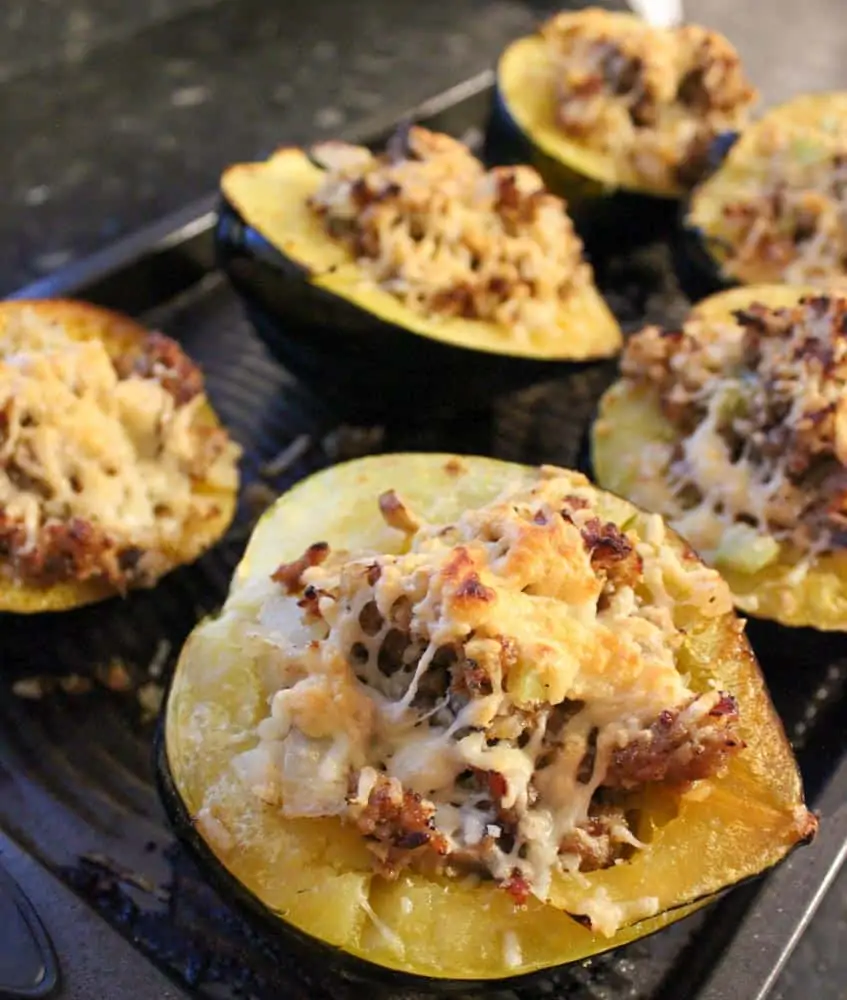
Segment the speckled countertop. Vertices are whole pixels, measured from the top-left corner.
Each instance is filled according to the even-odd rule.
[[[502,44],[528,28],[554,4],[515,0],[451,0],[447,3],[402,0],[152,0],[140,5],[118,0],[4,0],[0,7],[0,183],[4,196],[0,227],[0,295],[15,289],[212,190],[225,163],[257,155],[277,144],[332,134],[378,113],[402,109],[491,65]],[[847,32],[843,31],[844,0],[747,0],[689,0],[689,15],[727,31],[739,46],[768,104],[799,90],[847,87]],[[847,993],[847,876],[843,876],[823,905],[776,989],[780,1000],[841,1000]]]

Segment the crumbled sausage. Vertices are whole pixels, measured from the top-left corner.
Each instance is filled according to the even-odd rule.
[[[625,854],[627,847],[627,841],[615,836],[616,830],[627,831],[626,815],[619,806],[604,805],[593,809],[592,815],[583,823],[576,827],[563,838],[559,846],[559,854],[575,856],[579,859],[578,871],[590,872],[608,867]]]
[[[272,580],[282,584],[286,591],[293,594],[301,590],[303,586],[302,575],[307,569],[321,564],[327,559],[330,549],[328,543],[322,541],[314,543],[307,548],[302,556],[292,562],[280,564],[271,576]]]
[[[687,709],[664,711],[647,731],[613,752],[611,762],[603,782],[605,787],[629,789],[648,783],[662,782],[669,785],[677,785],[713,776],[721,771],[731,756],[743,748],[744,744],[735,727],[738,720],[738,710],[734,699],[725,693],[709,712],[691,721]]]
[[[129,353],[115,360],[115,367],[120,378],[138,377],[156,379],[173,398],[178,405],[183,405],[204,391],[204,382],[202,373],[198,367],[182,350],[176,341],[159,332],[151,332],[144,341],[139,353]]]
[[[434,822],[435,806],[420,795],[404,788],[397,779],[379,775],[365,805],[352,800],[348,813],[358,830],[366,837],[377,843],[383,850],[374,852],[379,859],[378,869],[384,877],[393,878],[413,861],[415,856],[425,851],[439,856],[447,853],[447,843],[443,835],[436,830]],[[351,795],[355,795],[355,783],[351,782]]]
[[[585,546],[589,552],[592,568],[605,577],[607,581],[615,586],[626,585],[633,586],[641,576],[643,569],[642,561],[629,538],[612,522],[602,522],[597,518],[592,518],[581,526],[581,532]]]

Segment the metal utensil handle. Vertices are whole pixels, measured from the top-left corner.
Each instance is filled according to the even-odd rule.
[[[3,952],[0,962],[0,997],[19,1000],[45,998],[55,991],[59,981],[59,968],[50,938],[32,903],[18,884],[0,863],[0,909],[4,914],[0,936],[0,948]]]
[[[656,27],[673,27],[682,23],[684,16],[682,0],[628,0],[628,4],[632,10],[650,24]]]

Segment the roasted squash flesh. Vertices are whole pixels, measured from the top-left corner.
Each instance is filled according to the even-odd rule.
[[[680,440],[678,431],[662,412],[657,391],[623,380],[613,385],[601,399],[597,418],[591,430],[592,465],[598,482],[604,487],[659,511],[674,509],[669,484],[649,472],[642,456],[652,443],[675,443]],[[817,556],[804,574],[798,578],[797,565],[801,555],[783,542],[775,559],[760,569],[746,572],[729,564],[719,566],[732,591],[738,607],[755,615],[792,626],[809,626],[822,630],[847,630],[847,555],[842,551]],[[691,315],[719,322],[733,322],[733,312],[758,302],[775,308],[794,305],[803,297],[814,293],[813,289],[781,285],[764,285],[734,288],[714,295],[697,304]]]
[[[296,486],[263,517],[235,574],[227,604],[219,617],[201,623],[187,642],[175,672],[165,714],[164,753],[174,800],[165,805],[194,824],[188,832],[251,897],[254,907],[309,936],[381,967],[438,979],[497,980],[567,963],[637,938],[682,917],[721,890],[767,869],[813,832],[814,821],[805,810],[798,771],[751,652],[733,614],[694,623],[678,664],[698,693],[716,684],[737,696],[745,748],[722,777],[698,782],[683,794],[652,790],[642,801],[638,835],[648,845],[628,862],[582,876],[556,876],[548,905],[534,898],[521,910],[495,885],[407,874],[392,882],[373,874],[370,857],[359,834],[336,819],[286,819],[247,790],[232,769],[233,755],[256,744],[256,726],[267,710],[254,662],[242,653],[240,626],[256,600],[253,581],[265,578],[283,561],[297,559],[306,543],[319,539],[349,551],[400,552],[399,535],[374,513],[374,497],[401,484],[405,501],[429,519],[441,522],[493,499],[505,485],[533,482],[533,470],[488,459],[403,454],[364,459],[329,469]],[[591,932],[567,914],[579,913],[586,883],[623,907],[646,895],[657,897],[658,916],[626,924],[612,940]],[[604,516],[644,531],[647,519],[628,503],[610,495],[602,499]],[[292,628],[300,614],[292,597]]]
[[[130,318],[82,302],[66,300],[46,300],[32,301],[12,300],[0,304],[0,348],[17,322],[22,310],[34,313],[42,322],[59,324],[70,339],[76,341],[101,340],[113,362],[133,354],[147,337],[148,331]],[[0,611],[16,613],[33,613],[65,610],[98,601],[116,594],[116,588],[102,576],[63,580],[43,585],[20,579],[11,571],[0,576]],[[165,570],[194,560],[221,537],[234,516],[238,485],[229,482],[225,485],[199,479],[192,487],[193,494],[208,500],[212,511],[210,516],[198,517],[186,524],[177,542],[162,549],[161,556]],[[198,426],[214,430],[221,425],[206,400],[196,417]]]
[[[492,322],[455,316],[439,316],[418,311],[368,277],[345,244],[328,235],[319,216],[310,207],[307,200],[320,189],[325,172],[313,163],[304,150],[284,147],[264,163],[234,165],[224,172],[221,183],[224,196],[245,222],[273,245],[294,268],[296,274],[280,272],[279,281],[299,282],[303,287],[333,295],[374,319],[397,329],[455,347],[497,355],[552,360],[577,360],[610,356],[618,350],[622,341],[619,326],[592,282],[578,290],[560,308],[558,324],[523,340],[512,337],[508,329]]]

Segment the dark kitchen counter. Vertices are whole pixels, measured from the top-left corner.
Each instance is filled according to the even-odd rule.
[[[5,0],[0,7],[0,121],[3,149],[0,172],[5,205],[0,220],[0,294],[7,293],[212,190],[225,163],[263,153],[277,144],[330,135],[377,115],[402,109],[491,65],[504,42],[528,29],[552,5],[514,0],[450,0],[444,3],[403,0],[326,0],[319,2],[264,0],[154,0],[133,6],[121,0]],[[843,30],[844,0],[773,0],[745,5],[735,0],[690,0],[690,16],[722,28],[736,40],[769,104],[800,90],[847,87],[847,34]],[[847,991],[847,876],[843,876],[822,906],[811,930],[804,936],[776,992],[779,1000],[840,1000]]]

